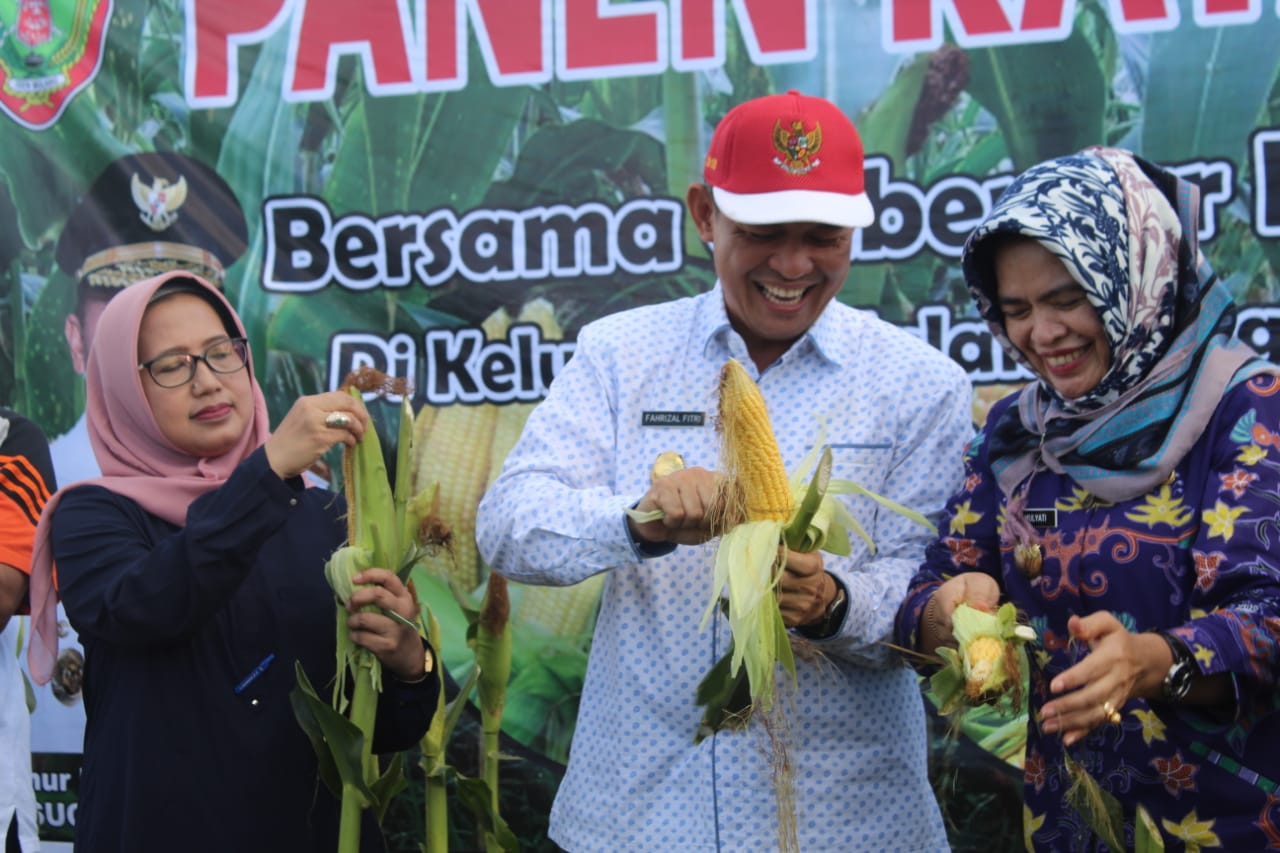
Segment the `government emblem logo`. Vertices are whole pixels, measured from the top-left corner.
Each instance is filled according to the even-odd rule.
[[[787,128],[783,127],[780,121],[775,123],[773,134],[773,144],[778,154],[772,161],[790,174],[796,175],[806,174],[821,163],[817,156],[822,145],[823,137],[820,124],[815,123],[812,129],[806,131],[801,120],[794,120]]]
[[[88,85],[99,70],[112,7],[112,0],[0,0],[0,108],[18,123],[34,130],[45,129],[54,123],[73,96]]]
[[[170,183],[167,179],[160,177],[154,178],[149,187],[136,172],[131,178],[131,192],[133,200],[140,212],[140,219],[155,232],[164,231],[176,222],[178,217],[178,210],[186,200],[187,188],[185,177],[180,175],[176,183]]]

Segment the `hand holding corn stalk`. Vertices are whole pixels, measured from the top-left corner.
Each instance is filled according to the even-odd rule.
[[[721,372],[719,421],[722,433],[723,533],[717,552],[712,599],[704,616],[704,626],[717,607],[726,607],[732,634],[729,650],[700,683],[696,699],[706,708],[697,740],[723,728],[744,728],[754,707],[769,708],[773,699],[775,665],[780,662],[794,683],[796,674],[790,636],[782,619],[775,592],[789,550],[804,553],[820,550],[839,556],[850,555],[849,531],[857,532],[874,555],[876,547],[868,533],[835,495],[860,494],[931,529],[932,525],[920,514],[850,481],[831,478],[832,453],[825,443],[825,429],[820,429],[815,444],[788,479],[760,390],[736,360],[730,360]],[[728,589],[727,603],[720,600],[720,589]]]
[[[361,811],[373,807],[380,822],[391,799],[405,785],[398,754],[382,776],[371,748],[378,696],[382,689],[381,664],[374,654],[352,642],[346,606],[354,591],[353,576],[372,566],[391,568],[406,583],[411,569],[433,543],[420,541],[419,531],[437,529],[429,521],[433,496],[429,489],[409,498],[409,460],[414,422],[403,381],[392,380],[377,371],[365,370],[349,376],[343,387],[354,397],[369,389],[394,393],[404,397],[400,415],[396,486],[393,493],[387,474],[377,433],[371,422],[354,448],[343,451],[344,486],[348,505],[348,543],[334,552],[325,567],[325,575],[337,598],[336,618],[337,648],[336,674],[331,704],[320,699],[299,664],[296,669],[298,684],[290,696],[295,715],[317,749],[321,776],[341,801],[338,853],[355,853],[359,850]],[[401,615],[383,610],[388,617],[405,622]]]

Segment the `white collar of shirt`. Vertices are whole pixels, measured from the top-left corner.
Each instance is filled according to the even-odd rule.
[[[695,325],[696,339],[702,342],[702,351],[710,360],[721,361],[730,356],[746,364],[751,364],[744,340],[732,327],[726,311],[721,285],[718,280],[715,286],[701,302]],[[837,355],[840,351],[838,344],[841,334],[848,334],[850,329],[841,330],[835,314],[838,309],[834,299],[809,329],[783,354],[778,363],[812,354],[829,363],[839,366],[840,361]]]

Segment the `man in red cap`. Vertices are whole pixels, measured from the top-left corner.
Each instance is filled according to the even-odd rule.
[[[790,552],[777,587],[780,608],[796,648],[797,684],[779,678],[781,714],[713,732],[702,729],[694,689],[729,643],[728,621],[718,616],[699,630],[712,589],[715,548],[707,510],[714,502],[719,443],[714,418],[718,375],[729,358],[742,362],[761,388],[787,469],[794,470],[825,424],[836,476],[928,515],[937,513],[960,480],[962,449],[971,433],[969,383],[960,367],[922,340],[834,300],[849,271],[855,229],[871,224],[875,215],[865,191],[862,144],[850,120],[828,101],[792,92],[745,101],[717,125],[705,162],[703,182],[689,187],[686,203],[701,238],[711,246],[718,283],[706,294],[614,314],[583,327],[574,357],[560,373],[479,508],[478,539],[486,560],[501,574],[524,583],[563,585],[608,572],[568,767],[551,814],[550,836],[569,851],[759,850],[795,846],[805,851],[945,850],[948,842],[927,776],[925,715],[916,679],[882,642],[892,634],[894,613],[930,539],[929,530],[862,497],[841,498],[875,543],[874,550],[855,536],[849,556]],[[651,466],[663,451],[679,452],[687,467],[651,482]],[[661,519],[639,524],[624,512],[629,508],[663,511]],[[775,796],[791,779],[791,809]],[[793,818],[797,838],[785,838]]]

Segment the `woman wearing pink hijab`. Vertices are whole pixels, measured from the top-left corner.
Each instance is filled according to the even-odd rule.
[[[66,488],[50,499],[37,534],[31,596],[36,635],[28,658],[35,678],[48,680],[56,652],[51,560],[56,561],[58,593],[86,651],[84,693],[87,721],[75,845],[86,852],[331,850],[336,840],[339,804],[318,780],[316,758],[289,705],[296,660],[318,688],[335,678],[334,598],[323,577],[323,563],[345,537],[344,502],[334,493],[305,487],[300,474],[337,443],[355,444],[367,424],[367,411],[344,392],[301,397],[272,433],[239,320],[218,290],[188,273],[170,273],[132,285],[113,299],[103,313],[88,364],[86,405],[90,438],[104,476]],[[380,612],[355,613],[369,604],[413,619],[414,598],[392,571],[369,569],[355,580],[366,585],[351,600],[353,639],[381,659],[386,673],[374,749],[395,751],[417,742],[435,709],[440,679],[426,669],[418,633]],[[370,823],[362,850],[383,846]]]

